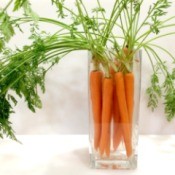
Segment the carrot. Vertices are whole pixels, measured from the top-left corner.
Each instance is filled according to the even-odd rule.
[[[126,57],[127,56],[132,54],[132,53],[131,49],[129,52],[129,50],[126,46],[125,48],[124,46],[123,51]]]
[[[94,124],[94,146],[96,150],[98,149],[100,141],[101,129],[101,121],[102,103],[102,81],[103,73],[100,71],[92,71],[90,74],[90,90],[91,96],[92,108]]]
[[[129,118],[127,106],[125,92],[124,77],[122,72],[119,72],[115,74],[116,91],[117,98],[118,100],[119,108],[120,116],[121,114],[122,129],[124,140],[126,151],[127,156],[130,157],[132,154],[131,136],[131,134],[129,124]]]
[[[125,47],[124,46],[123,51],[126,57],[127,56],[130,54],[128,49],[129,48]]]
[[[121,127],[119,126],[120,124],[120,116],[119,111],[118,102],[116,94],[116,91],[114,91],[113,94],[113,147],[115,151],[118,146],[117,142],[118,143],[120,143],[122,136],[121,131]],[[110,72],[111,72],[113,79],[113,84],[115,90],[115,81],[114,77],[115,73],[112,69]]]
[[[125,84],[125,88],[126,100],[128,110],[129,120],[130,124],[132,124],[133,109],[134,105],[134,77],[133,73],[127,73],[124,77]]]
[[[116,150],[121,142],[123,137],[122,126],[121,120],[120,123],[117,124],[117,127],[114,128],[116,128],[115,133],[113,139],[113,146],[114,150]]]
[[[122,139],[122,133],[121,122],[121,118],[119,110],[119,106],[117,96],[115,90],[114,92],[114,99],[113,114],[113,120],[114,118],[113,123],[114,121],[113,126],[113,146],[114,150],[116,150],[120,143]]]
[[[113,96],[113,116],[112,114],[113,120],[113,146],[114,150],[116,150],[122,139],[122,129],[120,125],[121,120],[120,118],[119,109],[118,102],[116,94],[116,92],[114,89]],[[115,81],[114,77],[115,73],[114,69],[111,66],[110,71],[110,73],[113,79],[113,84],[115,90]],[[117,61],[116,63],[115,63],[117,67],[118,65]]]
[[[108,141],[107,139],[107,144],[105,149],[106,155],[108,158],[110,156],[110,152],[111,140],[111,135],[110,126],[108,132],[108,138],[107,136]]]
[[[104,152],[108,146],[110,138],[109,139],[110,133],[110,125],[112,117],[112,106],[113,90],[113,79],[111,78],[104,78],[103,83],[103,96],[102,113],[102,129],[101,134],[100,147],[100,151],[101,157],[104,153]]]
[[[110,152],[111,140],[111,132],[109,129],[108,134],[108,143],[105,149],[106,155],[108,158],[110,156]],[[115,72],[113,68],[111,66],[110,68],[110,74],[113,80],[113,86],[115,86],[114,80],[114,76]],[[113,100],[112,109],[114,109],[114,102]],[[114,93],[114,91],[112,92]],[[114,98],[114,94],[113,95]],[[112,116],[113,118],[113,115]]]

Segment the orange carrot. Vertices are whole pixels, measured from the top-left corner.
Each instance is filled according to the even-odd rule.
[[[113,146],[114,150],[116,150],[120,143],[122,139],[122,132],[121,123],[121,119],[119,109],[118,101],[117,96],[115,90],[114,92],[114,98],[113,103],[114,101],[113,112],[113,120],[114,118],[113,123],[114,121],[113,126]]]
[[[129,51],[127,47],[125,47],[124,46],[123,51],[126,57],[127,56],[129,55]]]
[[[126,57],[127,56],[132,54],[132,53],[131,49],[129,52],[129,50],[126,46],[125,48],[124,46],[123,51]]]
[[[129,118],[127,106],[125,92],[124,77],[122,72],[119,72],[115,74],[116,91],[118,101],[120,116],[121,114],[122,130],[125,144],[126,152],[126,153],[129,158],[132,154],[131,136],[131,134],[129,124]]]
[[[110,156],[110,152],[111,140],[111,132],[109,127],[108,136],[108,143],[105,149],[106,155],[108,158]],[[114,76],[115,72],[113,68],[111,66],[110,69],[110,73],[111,77],[113,80],[113,88],[115,85],[114,80]],[[113,100],[112,107],[112,114],[113,112],[114,106],[114,102]],[[112,92],[114,93],[114,91]],[[114,94],[113,95],[114,98]],[[112,116],[113,118],[113,115]]]
[[[91,96],[92,108],[94,124],[94,146],[96,150],[98,149],[100,141],[101,129],[101,121],[102,103],[102,81],[103,73],[100,71],[92,71],[90,74],[90,90]]]
[[[113,146],[114,150],[116,150],[122,139],[122,129],[120,125],[121,120],[120,118],[119,109],[118,102],[116,94],[116,92],[114,89],[113,96],[113,116],[112,114],[113,122]],[[115,90],[115,77],[114,79],[115,72],[113,68],[111,67],[110,69],[110,73],[113,79],[113,84]],[[114,63],[116,64],[117,67],[118,65],[118,63]]]
[[[109,127],[107,140],[107,144],[105,150],[107,158],[108,157],[110,156],[110,152],[111,140],[111,134],[110,127]]]
[[[119,125],[120,125],[120,118],[119,109],[118,102],[116,94],[116,92],[114,89],[113,96],[113,147],[115,151],[118,146],[117,142],[118,143],[120,143],[121,137],[122,139],[121,130],[120,132],[121,129]],[[112,71],[111,72],[113,78],[113,82],[114,88],[115,90],[115,81],[114,77],[115,73],[116,72]]]
[[[122,122],[120,121],[121,122],[116,125],[118,126],[114,128],[116,128],[114,137],[113,138],[113,146],[114,150],[116,150],[121,142],[123,137],[122,126]]]
[[[103,96],[102,113],[102,129],[101,134],[100,147],[100,151],[101,157],[104,153],[104,152],[108,146],[109,143],[107,142],[111,139],[109,138],[110,134],[110,127],[112,112],[112,106],[113,90],[113,79],[111,78],[104,78],[103,83]]]
[[[129,119],[131,125],[132,123],[133,110],[134,104],[134,77],[133,73],[128,73],[124,76],[125,84],[125,88],[126,100],[128,111]]]

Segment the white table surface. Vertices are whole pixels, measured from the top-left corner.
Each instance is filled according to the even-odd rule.
[[[138,168],[135,170],[95,170],[89,168],[88,141],[88,136],[84,135],[65,135],[43,136],[18,136],[18,139],[24,144],[19,144],[13,141],[9,140],[0,140],[0,175],[119,175],[126,175],[130,174],[137,175],[175,175],[175,136],[170,135],[164,136],[145,135],[140,136],[139,141],[139,149]]]

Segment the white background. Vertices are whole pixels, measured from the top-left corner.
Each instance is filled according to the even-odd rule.
[[[87,52],[74,52],[65,58],[48,73],[46,79],[46,93],[41,96],[43,103],[43,109],[38,111],[34,114],[28,110],[25,103],[21,100],[15,110],[16,113],[11,116],[14,128],[17,134],[84,134],[88,133],[88,125],[89,121],[88,116],[88,96],[87,91],[88,83],[87,79],[88,69],[87,70],[88,60]],[[166,121],[163,106],[163,100],[153,114],[150,109],[147,108],[147,96],[145,95],[145,91],[149,84],[151,69],[148,59],[143,52],[142,81],[140,112],[140,133],[145,134],[175,134],[175,119],[170,123]],[[42,16],[56,18],[56,10],[52,8],[50,0],[32,0],[31,2],[35,11]],[[175,36],[159,40],[160,45],[167,48],[175,55],[174,41],[175,43]],[[21,46],[27,43],[26,35],[18,33],[18,35],[11,41],[11,45]],[[114,0],[103,0],[103,4],[105,5],[106,11],[110,11]],[[52,25],[42,25],[42,28],[52,32],[56,31],[56,27]],[[144,16],[146,9],[151,1],[145,0],[145,4],[142,10]],[[86,6],[91,7],[95,1],[87,0]],[[170,14],[173,15],[175,11],[175,2],[170,10]],[[9,1],[6,0],[0,0],[0,5],[3,5]],[[67,0],[67,1],[71,8],[73,4],[73,0]],[[26,34],[29,28],[25,28]]]

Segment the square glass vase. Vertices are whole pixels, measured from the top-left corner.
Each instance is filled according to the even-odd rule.
[[[89,133],[89,144],[90,164],[91,168],[100,169],[135,169],[137,166],[137,160],[138,154],[137,150],[138,144],[138,134],[139,124],[138,126],[139,115],[141,80],[141,63],[142,57],[141,51],[135,52],[132,57],[132,62],[130,72],[126,72],[110,70],[110,76],[105,78],[105,71],[102,65],[99,65],[98,68],[94,65],[93,57],[89,54],[89,71],[88,75],[89,85],[89,124],[90,128]],[[111,82],[114,84],[111,86]]]

